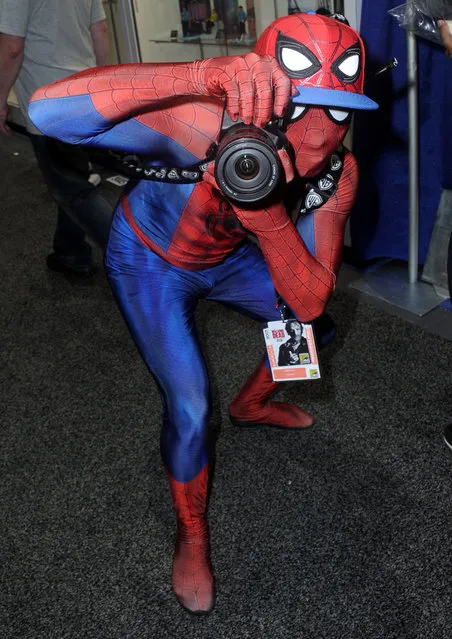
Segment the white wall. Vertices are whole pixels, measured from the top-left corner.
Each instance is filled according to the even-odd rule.
[[[264,31],[274,19],[288,14],[288,0],[255,0],[256,23],[257,33],[260,34]],[[297,0],[297,3],[301,11],[308,10],[315,10],[317,7],[317,0]]]
[[[280,18],[287,15],[289,4],[288,0],[254,0],[254,2],[256,13],[256,26],[258,34],[261,34],[275,18]],[[297,0],[298,5],[302,11],[315,10],[318,5],[317,0]]]
[[[141,53],[143,62],[167,62],[190,61],[201,58],[201,52],[199,44],[191,43],[165,42],[169,39],[171,30],[178,30],[180,35],[182,31],[178,0],[134,0],[136,21],[140,44]],[[243,47],[238,48],[231,45],[227,48],[213,43],[203,43],[204,57],[212,57],[228,55],[236,55],[244,51]]]
[[[361,18],[362,0],[345,0],[344,4],[345,8],[345,13],[352,27],[359,30],[360,26]]]
[[[199,45],[187,44],[154,42],[161,37],[169,37],[171,30],[177,29],[181,33],[181,26],[178,0],[133,0],[141,51],[143,62],[178,61],[191,61],[200,57]],[[256,26],[258,36],[277,17],[288,15],[288,0],[255,0]],[[210,57],[227,54],[225,47],[206,45],[205,50],[205,57]],[[316,9],[318,0],[298,0],[298,4],[301,10]],[[243,50],[229,47],[229,54],[236,54]]]
[[[201,58],[199,46],[194,44],[162,42],[154,42],[159,39],[169,38],[171,30],[177,29],[181,33],[181,26],[178,0],[133,0],[135,11],[140,46],[143,62],[164,62],[190,61]],[[275,18],[287,15],[288,9],[288,0],[255,0],[256,24],[257,33],[259,36]],[[359,24],[358,13],[360,15],[362,0],[345,0],[345,10],[352,26],[356,28]],[[204,57],[211,57],[223,55],[227,53],[226,47],[216,45],[206,44],[204,48]],[[317,7],[317,0],[298,0],[298,4],[301,10],[311,10]],[[244,51],[244,49],[229,46],[228,51],[231,56]]]
[[[201,59],[201,52],[199,44],[191,43],[150,42],[146,47],[146,51],[143,54],[143,62],[163,62],[161,61],[170,62],[191,61]],[[230,55],[242,55],[252,48],[230,45],[227,47],[223,45],[204,43],[203,48],[204,58]]]
[[[133,4],[135,9],[135,16],[140,46],[143,62],[148,62],[188,60],[197,59],[190,57],[183,58],[177,57],[172,57],[172,48],[159,50],[158,46],[152,44],[150,40],[157,36],[165,34],[169,38],[171,30],[177,29],[181,34],[182,30],[178,0],[133,0]],[[180,53],[190,56],[192,49],[185,50]],[[167,45],[169,47],[178,45]]]

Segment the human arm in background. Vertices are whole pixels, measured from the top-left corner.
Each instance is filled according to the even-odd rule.
[[[7,102],[9,94],[17,78],[23,62],[25,38],[0,32],[0,134],[11,135],[11,131],[6,122],[8,114],[8,106]]]
[[[93,23],[90,29],[97,66],[102,67],[106,66],[108,64],[109,52],[109,39],[108,24],[106,18],[94,24]]]
[[[440,31],[441,38],[444,45],[448,54],[448,55],[452,57],[452,35],[450,31],[449,26],[445,21],[439,21],[438,24]]]

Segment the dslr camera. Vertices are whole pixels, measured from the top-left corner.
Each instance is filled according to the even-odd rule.
[[[260,204],[272,198],[285,184],[285,172],[278,155],[280,149],[290,150],[290,146],[283,132],[283,120],[272,121],[262,129],[252,125],[247,125],[240,121],[234,123],[225,111],[215,161],[215,176],[218,186],[227,197],[237,203],[247,205]]]

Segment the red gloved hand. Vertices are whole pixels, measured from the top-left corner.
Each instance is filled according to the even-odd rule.
[[[225,195],[223,210],[227,207],[231,209],[244,227],[249,231],[257,236],[268,233],[281,230],[292,223],[282,202],[275,203],[264,208],[249,210],[242,208],[242,206],[229,200]],[[203,175],[203,180],[214,188],[221,192],[216,181],[214,174],[214,163],[210,163]]]
[[[193,71],[193,81],[197,86],[197,93],[226,99],[226,105],[227,111],[232,120],[236,121],[238,117],[246,124],[252,123],[259,127],[263,126],[269,122],[274,115],[281,118],[292,94],[291,82],[274,58],[268,55],[260,56],[255,53],[249,53],[243,56],[213,58],[195,63]]]
[[[230,202],[232,209],[243,226],[249,231],[259,237],[263,235],[269,236],[272,232],[280,231],[292,223],[287,214],[284,204],[280,202],[271,205],[265,208],[254,210],[246,210]]]

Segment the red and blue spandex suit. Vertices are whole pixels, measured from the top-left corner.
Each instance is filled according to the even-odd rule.
[[[208,529],[205,515],[208,469],[206,434],[209,417],[209,381],[193,318],[198,299],[217,301],[259,320],[280,319],[275,302],[275,288],[299,319],[307,322],[321,315],[333,290],[341,256],[345,224],[355,196],[357,173],[352,154],[346,153],[338,190],[321,208],[293,223],[281,201],[259,211],[246,211],[228,202],[210,179],[192,185],[131,179],[117,207],[106,252],[106,268],[115,296],[138,348],[159,387],[164,405],[160,447],[170,483],[178,524],[176,548],[173,567],[173,586],[180,603],[192,612],[208,612],[214,606],[214,579],[210,558]],[[300,14],[275,21],[258,41],[255,52],[242,56],[212,59],[194,63],[126,65],[89,70],[46,87],[34,94],[29,113],[42,132],[70,143],[92,145],[138,154],[154,165],[188,167],[205,158],[210,145],[218,139],[226,101],[229,114],[260,126],[283,111],[288,122],[286,135],[293,148],[301,195],[309,178],[328,171],[330,158],[342,142],[348,129],[350,108],[372,108],[362,104],[363,46],[354,30],[324,16]],[[312,417],[297,407],[268,400],[275,387],[265,361],[252,375],[229,408],[232,419],[241,424],[261,424],[300,428],[312,424]],[[259,239],[260,249],[247,239],[250,231]]]

